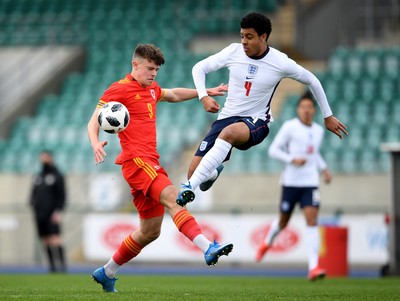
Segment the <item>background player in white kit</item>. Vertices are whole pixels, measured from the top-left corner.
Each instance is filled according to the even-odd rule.
[[[256,261],[260,261],[273,244],[274,240],[277,236],[287,225],[289,221],[296,204],[299,203],[303,211],[307,223],[306,235],[308,250],[308,262],[309,268],[308,279],[314,280],[325,276],[326,271],[318,267],[318,259],[320,243],[318,225],[318,211],[320,203],[319,184],[319,172],[322,171],[325,182],[330,183],[331,179],[331,175],[324,160],[319,151],[324,133],[323,127],[313,121],[315,111],[315,105],[311,94],[306,94],[299,99],[297,107],[297,113],[298,117],[285,122],[277,134],[269,149],[269,155],[273,158],[285,163],[286,165],[281,177],[282,193],[280,205],[280,218],[273,221],[265,239],[258,249],[256,256]]]
[[[183,206],[194,200],[195,195],[193,190],[200,186],[201,191],[208,190],[219,175],[223,168],[222,163],[229,159],[232,147],[242,150],[246,150],[262,142],[268,136],[271,117],[270,111],[272,98],[279,83],[283,78],[291,78],[308,86],[313,93],[319,105],[323,115],[326,128],[342,138],[342,133],[347,134],[345,126],[337,119],[333,115],[320,82],[313,74],[296,63],[285,54],[267,45],[267,41],[271,32],[271,21],[263,15],[258,13],[250,13],[241,19],[241,44],[233,43],[219,52],[199,62],[193,67],[192,74],[199,98],[207,112],[218,112],[220,107],[214,98],[207,95],[205,83],[206,74],[222,68],[229,68],[229,86],[225,104],[207,135],[201,143],[189,168],[187,182],[183,184],[176,201],[179,205]]]

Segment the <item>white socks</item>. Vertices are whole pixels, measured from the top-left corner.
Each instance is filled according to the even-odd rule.
[[[201,183],[205,182],[212,177],[217,177],[216,168],[224,161],[232,147],[232,145],[224,140],[219,138],[217,138],[214,145],[207,153],[202,159],[200,163],[189,180],[191,186],[194,191]]]
[[[319,253],[320,243],[320,239],[319,226],[318,225],[314,226],[306,226],[306,238],[308,250],[308,267],[310,271],[318,266]],[[264,242],[267,246],[272,246],[274,240],[281,230],[279,226],[279,219],[275,219],[271,224],[270,228]]]
[[[205,237],[203,234],[199,234],[193,239],[193,243],[202,250],[203,253],[205,253],[208,249],[210,246],[211,242],[207,239]]]
[[[307,226],[306,232],[306,236],[308,249],[308,257],[309,269],[310,271],[316,267],[318,266],[319,250],[320,245],[320,241],[319,226]]]
[[[111,279],[114,278],[114,277],[116,273],[120,267],[120,265],[119,265],[111,258],[108,263],[104,266],[106,276]]]
[[[275,238],[280,232],[281,230],[279,226],[279,219],[275,219],[271,224],[270,228],[265,239],[265,244],[271,247]]]

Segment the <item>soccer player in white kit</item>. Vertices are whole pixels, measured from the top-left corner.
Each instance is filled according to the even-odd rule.
[[[271,21],[265,16],[258,13],[250,13],[241,19],[241,44],[233,43],[219,52],[199,62],[193,67],[192,74],[199,98],[207,112],[217,113],[221,107],[215,99],[207,95],[205,83],[207,74],[225,67],[229,69],[229,86],[225,104],[212,126],[210,131],[201,143],[191,163],[188,173],[188,181],[183,183],[176,201],[181,207],[195,199],[193,190],[200,186],[201,191],[208,190],[217,178],[222,170],[224,161],[229,160],[232,147],[243,151],[262,142],[268,136],[271,117],[271,101],[277,86],[283,78],[291,78],[307,85],[314,95],[319,105],[323,115],[326,128],[342,138],[342,133],[347,134],[345,126],[333,115],[320,82],[313,74],[296,63],[285,54],[269,46],[267,42],[271,32]]]
[[[311,94],[306,94],[299,99],[297,107],[297,113],[298,117],[285,122],[274,139],[269,149],[269,156],[286,164],[281,176],[282,193],[280,205],[280,218],[273,221],[265,239],[258,249],[256,256],[256,261],[260,261],[266,253],[273,245],[273,243],[278,234],[286,227],[289,221],[296,204],[298,203],[303,211],[307,223],[306,235],[308,250],[308,279],[315,280],[325,276],[326,271],[318,266],[318,259],[320,243],[318,225],[318,211],[320,203],[319,182],[320,170],[326,183],[330,183],[331,179],[331,175],[324,160],[319,151],[324,133],[323,127],[312,121],[316,110]]]

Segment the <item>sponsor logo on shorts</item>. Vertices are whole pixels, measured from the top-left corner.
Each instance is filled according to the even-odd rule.
[[[200,151],[204,151],[206,148],[208,144],[208,142],[206,141],[202,141],[199,148]]]
[[[320,204],[321,197],[320,195],[320,191],[318,189],[314,189],[312,193],[312,205],[315,206],[319,206]]]
[[[255,126],[257,121],[258,121],[258,118],[256,117],[254,118],[252,118],[252,120],[248,118],[246,118],[246,122],[247,121],[253,125]]]
[[[281,205],[281,209],[283,212],[287,212],[290,208],[290,206],[289,202],[285,201],[282,201]]]

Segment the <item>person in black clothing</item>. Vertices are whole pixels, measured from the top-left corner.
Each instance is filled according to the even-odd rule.
[[[33,187],[30,200],[30,204],[33,210],[38,234],[46,251],[49,262],[50,272],[66,272],[66,267],[64,252],[64,248],[62,243],[60,226],[62,214],[65,204],[66,196],[64,180],[63,176],[54,163],[51,151],[42,151],[40,155],[40,161],[42,165],[42,169],[34,178]]]

